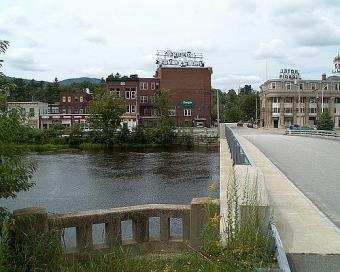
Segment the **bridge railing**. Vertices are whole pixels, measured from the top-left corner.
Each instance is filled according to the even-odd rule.
[[[45,208],[28,208],[15,210],[13,214],[18,226],[15,235],[17,241],[24,237],[29,237],[29,233],[45,233],[51,230],[60,230],[60,242],[66,256],[70,258],[77,258],[90,255],[99,251],[109,252],[118,247],[128,248],[137,252],[148,251],[156,251],[167,250],[174,251],[186,249],[188,244],[192,247],[199,247],[202,242],[202,233],[209,219],[206,214],[206,206],[208,202],[208,198],[194,198],[190,205],[151,204],[126,207],[105,209],[57,214],[48,214]],[[75,245],[68,247],[61,234],[68,229],[75,229]],[[97,224],[104,225],[103,236],[103,241],[99,242],[94,240],[94,229]],[[175,218],[181,222],[181,235],[172,234],[172,230],[171,219]],[[158,217],[159,227],[159,232],[151,235],[149,230],[150,220]],[[124,221],[131,221],[131,227],[132,237],[123,237],[123,227]],[[29,222],[24,218],[30,218]]]
[[[225,128],[225,133],[226,137],[229,147],[231,155],[234,165],[252,165],[252,162],[242,146],[237,139],[234,133],[231,128],[226,125]]]
[[[334,138],[340,137],[340,131],[336,131],[320,130],[311,130],[295,129],[293,130],[289,129],[287,133],[289,135],[296,135],[313,136],[319,136],[332,137],[336,137]]]

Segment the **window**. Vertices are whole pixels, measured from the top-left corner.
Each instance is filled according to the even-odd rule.
[[[271,89],[276,89],[276,82],[272,82],[271,85]]]
[[[184,109],[184,116],[191,116],[191,109]]]
[[[340,84],[335,84],[335,90],[340,90]]]
[[[273,108],[273,113],[280,113],[280,108],[275,108],[277,107]]]
[[[136,106],[135,105],[131,105],[130,108],[130,113],[135,113],[136,111]]]
[[[286,90],[291,90],[291,82],[287,82],[285,85]]]
[[[125,97],[126,99],[130,99],[130,91],[125,91]]]
[[[316,97],[310,97],[309,99],[309,103],[316,103]]]
[[[136,93],[135,91],[131,91],[130,99],[135,99]]]
[[[151,85],[151,90],[155,90],[155,82],[152,82]]]
[[[84,113],[83,109],[79,109],[79,113],[82,114]]]
[[[148,96],[140,96],[140,102],[143,103],[147,103],[148,101]]]
[[[83,96],[80,96],[80,102],[83,102]]]
[[[141,82],[140,85],[140,89],[143,90],[147,90],[148,88],[148,83],[146,82]]]
[[[328,97],[324,97],[323,99],[323,103],[329,103],[329,98]]]
[[[62,112],[64,114],[66,114],[66,109],[63,109]]]
[[[323,86],[323,90],[328,90],[328,84],[324,84]]]
[[[335,99],[335,103],[340,103],[340,97],[336,97]]]
[[[316,90],[316,83],[311,83],[311,90]]]
[[[176,116],[176,110],[175,109],[171,109],[170,111],[169,109],[169,115],[172,116]]]
[[[29,116],[34,117],[35,115],[35,113],[34,108],[29,108]]]
[[[66,97],[64,95],[62,98],[62,102],[66,102]]]
[[[299,85],[300,90],[303,90],[304,86],[303,82],[302,84],[301,82]]]
[[[305,113],[305,108],[300,107],[302,108],[300,108],[300,113]],[[299,113],[299,107],[297,107],[296,110],[297,113]]]
[[[70,103],[71,101],[71,97],[67,97],[68,102]]]
[[[128,106],[126,106],[126,113],[130,113],[130,107]]]
[[[272,100],[273,103],[279,103],[279,97],[273,97]]]
[[[317,112],[316,109],[317,108],[309,108],[309,113],[311,113],[315,114]]]
[[[291,97],[285,97],[284,99],[284,103],[292,103],[293,102],[293,98]]]
[[[290,108],[284,108],[284,112],[287,113],[292,113],[292,108],[288,107]]]

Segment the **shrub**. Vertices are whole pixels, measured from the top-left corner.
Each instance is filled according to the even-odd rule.
[[[320,119],[317,125],[317,129],[320,130],[333,130],[334,126],[334,123],[332,118],[328,110],[326,110],[321,114]]]

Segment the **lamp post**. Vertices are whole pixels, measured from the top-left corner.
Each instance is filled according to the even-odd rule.
[[[299,105],[298,109],[299,121],[299,126],[301,129],[301,92],[299,84],[299,78],[295,79],[294,80],[294,84],[297,85],[298,91],[298,101]]]

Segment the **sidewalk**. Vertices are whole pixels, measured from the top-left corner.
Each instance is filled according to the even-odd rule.
[[[251,143],[241,135],[237,135],[238,139],[252,159],[257,167],[262,171],[265,179],[265,184],[268,191],[270,203],[274,212],[274,220],[276,224],[286,252],[289,253],[304,253],[327,254],[340,254],[340,233],[338,228],[306,198],[282,172],[260,151]]]

